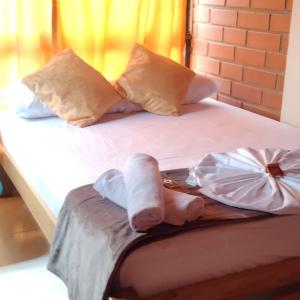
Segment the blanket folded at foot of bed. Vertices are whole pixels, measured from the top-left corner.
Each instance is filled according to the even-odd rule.
[[[224,205],[205,197],[204,213],[201,218],[181,226],[175,226],[163,223],[151,229],[146,233],[137,232],[132,230],[128,221],[126,210],[100,196],[98,192],[94,190],[92,185],[87,185],[69,192],[59,215],[55,236],[51,247],[48,268],[65,282],[71,300],[92,300],[107,299],[111,290],[112,284],[116,279],[116,275],[121,264],[127,255],[136,248],[155,241],[188,231],[231,222],[239,222],[268,216],[267,214],[255,211],[239,209]],[[197,189],[188,187],[184,182],[188,174],[188,169],[165,171],[162,176],[166,186],[195,195],[199,193]]]

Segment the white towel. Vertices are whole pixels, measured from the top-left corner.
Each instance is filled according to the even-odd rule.
[[[163,220],[165,212],[163,197],[163,186],[157,161],[151,156],[146,154],[138,153],[130,156],[125,163],[124,174],[124,182],[125,182],[127,198],[126,197],[127,205],[127,210],[129,222],[132,228],[137,231],[145,231],[156,225],[160,224]]]
[[[165,214],[163,222],[174,225],[182,225],[186,222],[194,221],[195,220],[202,215],[203,209],[203,200],[199,197],[176,191],[168,189],[164,187],[163,190],[163,194],[165,209]],[[121,207],[127,209],[126,196],[126,192],[123,175],[121,171],[115,169],[111,169],[102,174],[97,180],[94,185],[94,189],[98,191],[102,196],[109,199]]]
[[[221,153],[212,153],[207,155],[190,170],[189,183],[201,186],[200,192],[211,198],[219,201],[225,204],[241,208],[258,210],[278,214],[300,214],[300,150],[267,149],[257,150],[250,148],[241,148],[231,152]]]
[[[181,226],[186,222],[190,222],[195,220],[201,216],[203,212],[204,201],[199,197],[169,189],[164,187],[164,193],[165,213],[164,222],[169,224]]]
[[[127,209],[126,197],[126,192],[123,174],[120,170],[114,169],[110,169],[102,174],[96,181],[93,186],[93,188],[97,191],[104,197],[111,200],[112,201],[119,206],[125,209]]]

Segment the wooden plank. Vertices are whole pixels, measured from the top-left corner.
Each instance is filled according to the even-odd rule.
[[[148,300],[163,300],[168,299],[177,300],[190,299],[188,300],[205,299],[215,300],[220,299],[237,299],[237,298],[260,293],[290,284],[300,282],[300,258],[293,258],[280,262],[228,275],[223,277],[210,280],[195,284],[188,287],[180,288],[151,297],[144,298]]]
[[[300,298],[300,291],[296,292],[289,293],[285,295],[279,296],[281,297],[277,297],[274,299],[279,300],[299,300]],[[300,287],[300,282],[299,285]]]
[[[299,282],[300,287],[300,258],[293,258],[284,261],[248,270],[201,282],[188,286],[164,292],[154,296],[143,298],[138,297],[136,293],[131,289],[121,289],[112,293],[111,300],[126,300],[124,299],[138,300],[142,299],[147,300],[165,300],[169,299],[176,300],[190,300],[207,299],[211,300],[228,299],[228,300],[241,298],[246,296],[258,294]],[[299,294],[295,293],[296,294],[289,294],[292,298]]]
[[[0,161],[3,168],[13,183],[35,219],[48,241],[49,243],[51,242],[56,224],[56,218],[47,206],[24,177],[18,168],[13,160],[2,145],[0,143]]]

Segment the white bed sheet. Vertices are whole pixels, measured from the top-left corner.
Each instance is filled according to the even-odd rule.
[[[64,124],[58,117],[38,120],[24,120],[9,113],[2,113],[0,117],[1,136],[3,143],[23,173],[54,214],[57,216],[66,195],[70,190],[82,185],[94,182],[101,173],[110,168],[122,168],[127,157],[131,154],[138,152],[147,153],[157,158],[162,170],[193,166],[205,153],[229,151],[242,147],[262,148],[267,147],[294,149],[300,148],[300,130],[260,116],[207,98],[198,104],[183,106],[183,116],[177,117],[160,116],[143,112],[127,115],[116,114],[106,115],[100,124],[84,128],[80,128]],[[183,285],[281,260],[288,257],[300,256],[300,238],[297,229],[300,225],[300,216],[290,216],[244,224],[232,225],[193,232],[140,248],[127,258],[120,271],[120,281],[122,286],[133,286],[142,296]]]

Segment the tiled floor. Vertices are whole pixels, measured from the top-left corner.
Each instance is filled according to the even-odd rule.
[[[45,254],[48,250],[49,246],[35,222],[31,216],[22,200],[18,197],[12,197],[8,198],[1,198],[0,201],[0,266],[8,265],[14,263],[34,258]]]
[[[33,219],[22,200],[18,197],[13,197],[9,198],[0,198],[0,299],[5,300],[68,300],[66,289],[62,281],[46,269],[49,246],[46,240]]]

